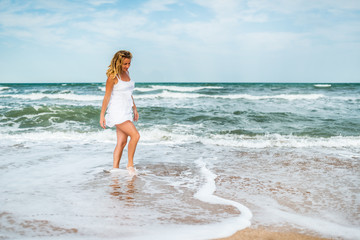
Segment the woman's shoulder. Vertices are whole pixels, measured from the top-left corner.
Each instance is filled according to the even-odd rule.
[[[115,74],[115,76],[110,76],[112,75],[108,76],[107,81],[106,83],[111,85],[115,85],[116,84],[118,80]]]

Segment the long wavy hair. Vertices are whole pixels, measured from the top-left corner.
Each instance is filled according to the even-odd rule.
[[[111,63],[108,67],[108,69],[106,73],[107,77],[111,77],[115,78],[116,75],[122,73],[122,65],[124,61],[124,59],[132,59],[132,55],[131,52],[125,50],[121,50],[117,52],[116,52],[114,56],[111,61]]]

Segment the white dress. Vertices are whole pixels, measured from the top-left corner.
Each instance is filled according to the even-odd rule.
[[[107,109],[105,117],[107,127],[112,127],[117,124],[120,124],[128,120],[132,121],[133,117],[132,116],[132,110],[133,104],[132,95],[134,88],[134,83],[131,79],[127,83],[126,81],[122,81],[120,77],[116,76],[118,80],[117,84],[114,85],[109,103]]]

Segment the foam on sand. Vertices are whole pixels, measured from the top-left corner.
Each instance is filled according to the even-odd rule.
[[[306,229],[310,229],[322,234],[325,236],[341,236],[347,239],[359,239],[360,235],[360,230],[353,226],[347,226],[314,217],[305,216],[277,209],[270,210],[272,214],[294,224],[305,227]]]
[[[148,239],[154,239],[163,240],[167,239],[180,240],[186,239],[195,240],[211,239],[225,237],[229,236],[240,230],[247,228],[251,225],[250,220],[252,217],[252,213],[248,208],[237,202],[213,195],[216,189],[215,180],[217,176],[208,169],[205,162],[201,158],[196,161],[197,166],[200,168],[200,174],[205,182],[197,191],[194,195],[195,198],[205,203],[214,204],[227,205],[232,206],[240,211],[239,217],[231,217],[220,222],[201,225],[188,225],[184,224],[178,225],[166,225],[166,227],[158,225],[154,225],[143,231],[124,239],[144,239],[145,234]]]
[[[233,219],[233,222],[228,224],[231,225],[225,229],[228,229],[221,234],[230,235],[234,233],[239,230],[243,229],[250,226],[251,224],[252,213],[248,208],[241,204],[237,202],[227,199],[214,195],[216,189],[215,180],[217,176],[213,173],[207,168],[205,163],[202,159],[198,159],[196,162],[200,169],[201,173],[205,180],[205,184],[195,193],[194,197],[204,202],[207,202],[211,204],[217,204],[228,205],[232,206],[236,208],[240,211],[240,215],[235,219]],[[219,234],[219,229],[214,229],[213,238],[218,232]]]

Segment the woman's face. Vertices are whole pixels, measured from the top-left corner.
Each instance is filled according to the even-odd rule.
[[[122,70],[123,72],[127,72],[131,64],[131,59],[127,58],[125,58],[122,65]]]

